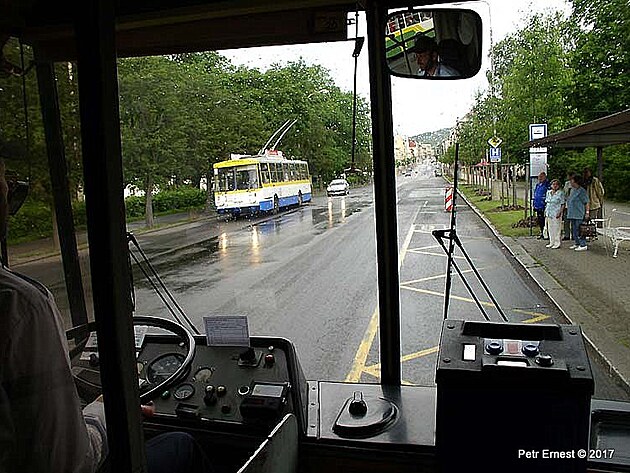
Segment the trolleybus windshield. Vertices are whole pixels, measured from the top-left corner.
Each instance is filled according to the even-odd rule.
[[[354,30],[349,41],[118,59],[118,70],[127,229],[133,231],[167,285],[199,331],[204,329],[203,317],[231,314],[248,316],[250,334],[272,334],[288,338],[296,344],[308,378],[358,382],[378,382],[381,377],[377,284],[374,179],[375,164],[381,158],[372,147],[367,51],[358,54],[356,116],[353,121],[353,54],[355,47]],[[460,199],[457,227],[469,253],[512,323],[563,322],[562,313],[522,269],[516,267],[473,204],[478,197],[486,199],[478,207],[503,204],[504,210],[487,214],[520,220],[526,200],[525,163],[513,148],[504,148],[506,164],[485,164],[476,134],[482,114],[459,103],[467,95],[472,102],[481,73],[473,79],[441,82],[392,77],[393,118],[395,127],[392,189],[397,195],[397,207],[379,212],[396,212],[401,330],[400,351],[403,382],[433,386],[444,304],[446,257],[431,232],[449,227],[448,187],[452,184],[454,143],[460,138],[462,192],[472,199],[470,205]],[[32,156],[31,195],[9,226],[9,248],[21,271],[49,286],[59,303],[68,328],[72,323],[60,257],[37,258],[52,251],[53,217],[44,152]],[[439,49],[436,61],[454,60],[445,46],[473,46],[472,26],[457,28],[454,14],[392,10],[380,37],[386,49],[398,48],[397,56],[386,55],[386,60],[400,60],[404,48],[412,69],[418,67],[413,49],[423,32]],[[59,63],[57,69],[76,221],[85,223],[80,156],[76,64]],[[135,314],[168,318],[172,316],[134,265]],[[452,278],[450,317],[481,320],[483,316],[460,278]],[[21,114],[22,79],[4,75],[0,79],[3,121]],[[286,120],[297,121],[273,150],[258,150]],[[42,124],[29,115],[32,150],[44,150]],[[20,63],[20,45],[13,39],[3,47],[6,59]],[[38,89],[34,74],[26,77],[26,95],[33,101]],[[20,127],[3,127],[13,143],[24,139]],[[87,256],[85,227],[77,227],[81,256]],[[327,187],[342,178],[350,187],[327,195]],[[589,247],[592,255],[607,251],[602,238]],[[500,317],[489,299],[480,303],[496,321]],[[359,36],[366,34],[364,14],[359,15]],[[16,165],[23,177],[29,172],[28,161]],[[507,72],[506,92],[519,71]],[[613,387],[601,397],[623,398]],[[519,228],[507,227],[507,233],[526,238]],[[481,111],[493,110],[485,100],[477,99]],[[614,383],[602,367],[603,386]],[[549,172],[560,179],[560,160]],[[507,47],[512,39],[497,39],[498,46]],[[231,153],[249,163],[230,162]],[[487,59],[490,47],[486,40],[482,50]],[[486,16],[485,6],[475,8],[479,15]],[[26,62],[34,56],[26,45]],[[429,34],[418,26],[431,26]]]

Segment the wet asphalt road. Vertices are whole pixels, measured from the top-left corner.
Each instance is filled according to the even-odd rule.
[[[304,372],[309,379],[375,382],[379,380],[376,262],[373,196],[371,187],[355,189],[346,197],[315,197],[311,204],[270,216],[226,222],[200,221],[137,237],[165,282],[193,322],[201,329],[203,316],[217,314],[242,314],[248,316],[251,334],[287,337],[296,345]],[[403,383],[432,385],[443,310],[446,257],[430,233],[435,229],[448,228],[449,216],[443,209],[445,180],[422,174],[398,178],[398,211]],[[563,321],[546,296],[516,267],[491,233],[474,213],[462,203],[458,213],[458,232],[466,249],[483,275],[510,321],[534,323]],[[40,261],[17,268],[50,286],[64,308],[63,279],[59,263]],[[136,314],[172,318],[161,301],[136,269]],[[484,319],[459,279],[454,276],[449,318]],[[608,380],[604,369],[594,363],[597,379],[596,397],[624,399],[624,393]],[[498,321],[499,316],[477,284],[473,284],[491,318]],[[473,276],[457,251],[456,259],[468,277]]]

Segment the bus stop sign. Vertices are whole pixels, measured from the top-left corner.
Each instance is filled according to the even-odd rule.
[[[489,158],[491,163],[500,163],[501,161],[501,148],[497,147],[491,147],[489,151]]]

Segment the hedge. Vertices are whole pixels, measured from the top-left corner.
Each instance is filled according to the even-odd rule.
[[[34,201],[29,198],[16,215],[10,218],[9,225],[9,243],[13,244],[52,236],[53,231],[51,209],[49,203]],[[206,202],[206,192],[198,189],[182,187],[178,189],[161,191],[153,196],[153,209],[156,214],[180,210],[184,211],[193,208],[202,208]],[[126,214],[127,218],[143,217],[145,208],[145,197],[131,196],[125,199]],[[86,223],[85,201],[73,202],[73,214],[75,227],[85,227]]]
[[[186,210],[192,208],[199,208],[205,205],[207,196],[206,191],[194,188],[187,187],[183,187],[178,189],[159,192],[153,196],[153,209],[155,213],[159,213],[177,210]],[[127,218],[144,216],[145,206],[145,196],[130,196],[125,201]]]

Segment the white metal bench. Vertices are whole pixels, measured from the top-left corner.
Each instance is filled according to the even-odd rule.
[[[616,209],[612,209],[611,216],[603,219],[592,219],[593,222],[603,224],[600,229],[598,224],[597,232],[609,239],[613,247],[613,256],[615,259],[618,255],[619,244],[624,241],[630,241],[630,227],[620,226],[615,227],[612,223],[614,220],[615,213],[620,212]]]

